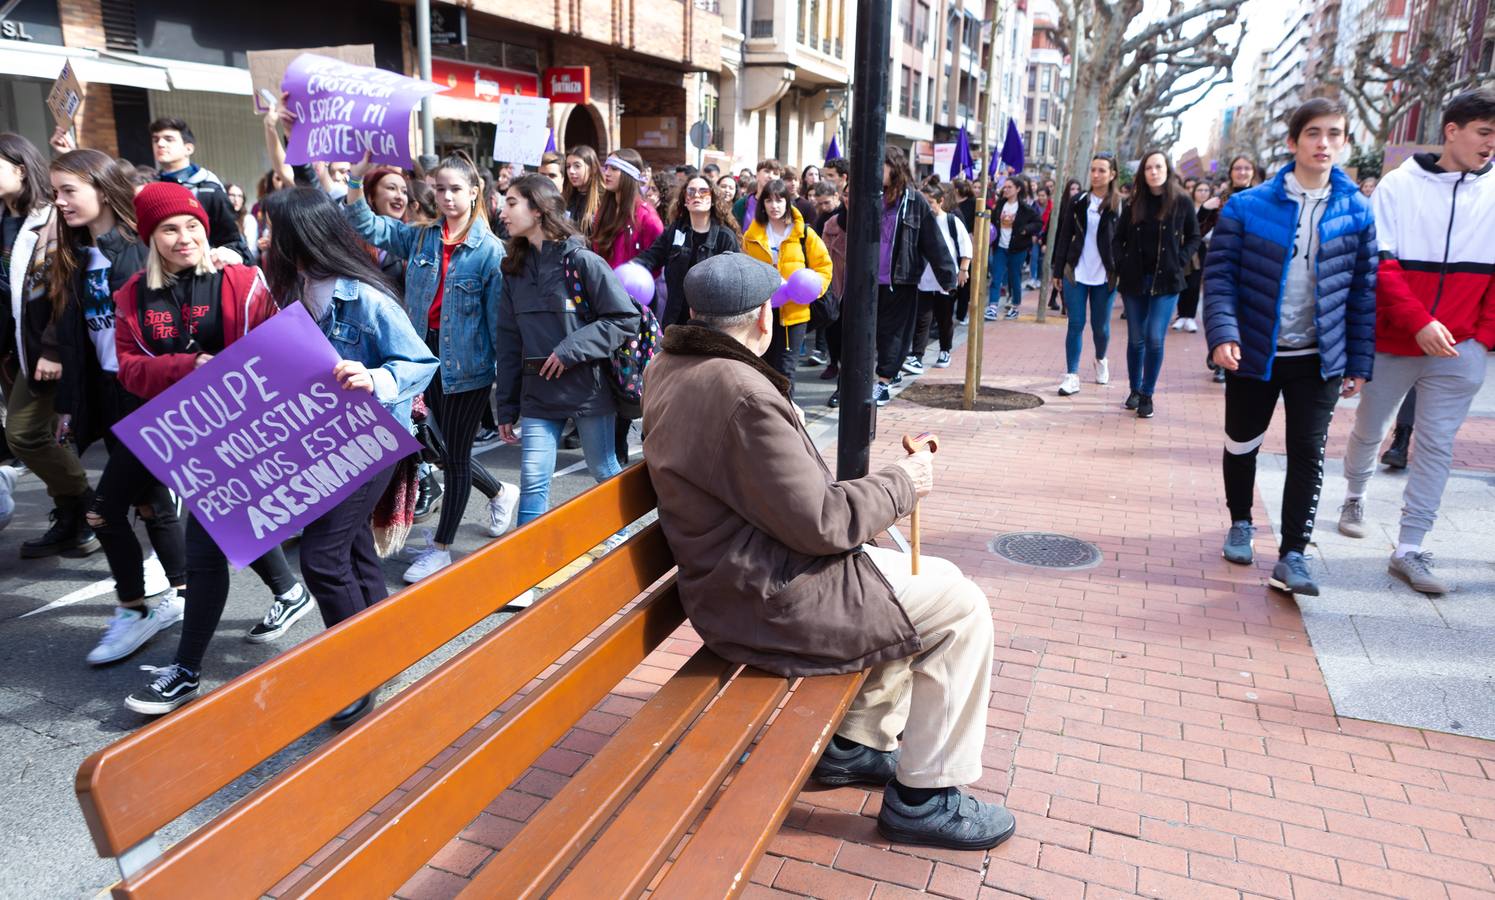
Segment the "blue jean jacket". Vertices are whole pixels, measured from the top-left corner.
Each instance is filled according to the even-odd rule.
[[[497,330],[502,277],[499,267],[506,251],[481,218],[474,221],[464,242],[454,250],[445,279],[440,316],[440,367],[443,390],[449,394],[489,387],[495,381],[496,361],[494,342]],[[345,207],[350,224],[367,242],[406,261],[404,307],[417,335],[423,339],[428,330],[428,318],[439,278],[442,252],[440,225],[411,226],[391,217],[375,215],[364,198]]]
[[[351,279],[339,278],[333,291],[332,300],[317,324],[342,359],[360,362],[374,374],[376,399],[409,430],[411,426],[411,407],[414,397],[426,388],[435,373],[438,362],[412,327],[400,306],[392,297],[367,284]]]

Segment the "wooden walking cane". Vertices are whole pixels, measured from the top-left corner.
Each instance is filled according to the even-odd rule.
[[[911,574],[919,575],[920,547],[920,508],[919,501],[917,498],[910,520],[911,530]],[[902,440],[903,447],[911,455],[926,448],[933,454],[938,451],[938,436],[929,432],[925,432],[915,436],[905,435]]]

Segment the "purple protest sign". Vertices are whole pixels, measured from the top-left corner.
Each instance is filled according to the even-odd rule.
[[[323,514],[379,472],[420,448],[405,428],[366,391],[341,389],[332,374],[339,357],[301,304],[283,310],[113,427],[118,438],[168,487],[175,491],[236,568],[245,566]]]
[[[425,96],[446,90],[443,86],[380,69],[357,65],[314,54],[300,54],[286,69],[281,89],[289,94],[285,106],[296,115],[285,154],[289,164],[298,165],[316,161],[358,161],[367,149],[372,152],[373,162],[409,168],[412,163],[410,140],[410,114]]]

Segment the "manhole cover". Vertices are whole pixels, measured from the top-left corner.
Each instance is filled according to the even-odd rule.
[[[1058,569],[1082,569],[1096,566],[1102,559],[1101,551],[1096,545],[1076,538],[1056,533],[1038,532],[1017,532],[999,536],[992,541],[990,547],[992,552],[1010,561],[1029,566]]]
[[[962,409],[964,386],[960,383],[926,383],[918,383],[900,393],[897,398],[930,407],[955,410]],[[1038,395],[984,386],[979,389],[973,407],[975,411],[1010,411],[1037,408],[1045,403]]]

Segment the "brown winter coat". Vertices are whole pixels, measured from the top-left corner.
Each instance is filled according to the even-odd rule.
[[[860,548],[914,507],[915,487],[903,471],[892,467],[857,480],[835,482],[786,396],[788,382],[733,338],[700,326],[678,325],[667,329],[662,352],[648,365],[643,403],[644,455],[657,496],[660,522],[679,567],[678,586],[685,612],[709,648],[726,659],[788,676],[843,673],[911,655],[921,649],[917,635],[888,582]]]

